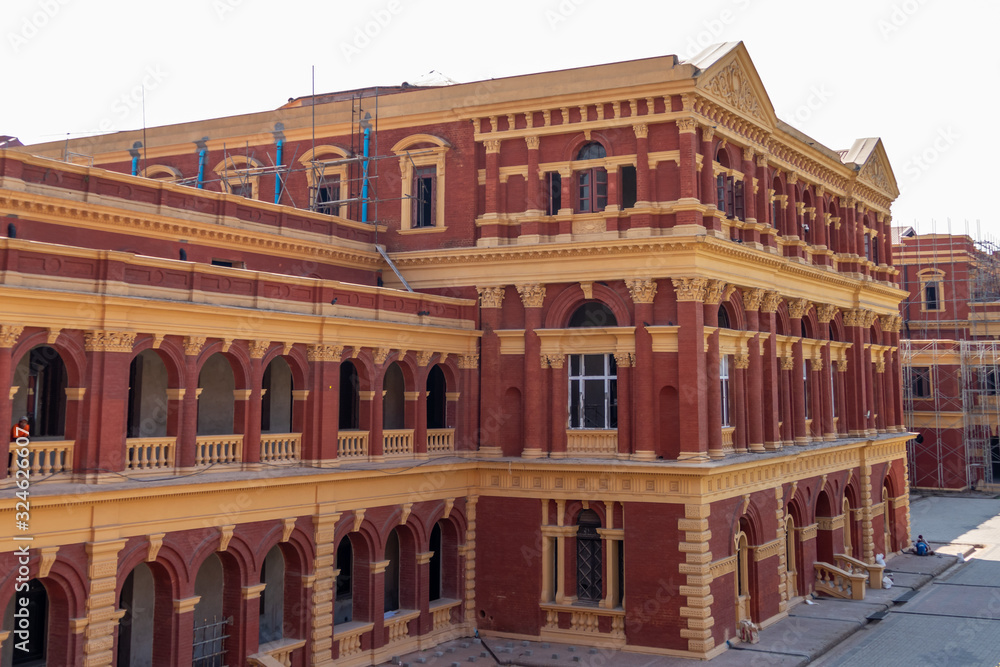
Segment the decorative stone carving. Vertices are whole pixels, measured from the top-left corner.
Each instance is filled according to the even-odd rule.
[[[24,327],[22,326],[6,325],[0,325],[0,347],[5,348],[9,348],[14,346],[23,331]]]
[[[231,540],[235,529],[235,525],[228,525],[219,527],[220,544],[217,550],[218,552],[226,551]]]
[[[750,147],[745,147],[743,150],[743,160],[746,162],[753,162],[756,152],[754,148]]]
[[[377,365],[381,365],[385,364],[389,355],[392,351],[392,349],[387,347],[383,347],[375,350],[373,357],[374,363]]]
[[[792,319],[801,319],[808,310],[811,304],[807,299],[793,299],[788,302],[789,317]]]
[[[479,354],[468,354],[458,356],[458,365],[459,369],[467,370],[479,368]]]
[[[837,372],[846,372],[848,368],[848,360],[846,359],[836,361]]]
[[[705,301],[707,280],[703,278],[673,278],[672,281],[676,291],[678,301],[694,301],[701,302]]]
[[[455,498],[447,498],[445,501],[445,506],[443,512],[442,519],[448,519],[453,508],[455,502]]]
[[[165,533],[150,534],[148,537],[149,542],[145,561],[154,563],[162,546]]]
[[[524,308],[541,308],[545,297],[546,287],[542,284],[535,283],[531,284],[516,285],[516,288],[521,298]]]
[[[839,310],[838,307],[832,304],[819,304],[817,307],[817,316],[820,323],[828,324],[830,322],[835,318]]]
[[[626,279],[625,283],[629,291],[633,302],[637,304],[652,304],[657,291],[657,284],[655,279],[647,278],[639,278],[637,279]]]
[[[702,134],[702,138],[704,142],[709,142],[713,140],[715,132],[715,127],[707,125],[701,125]]]
[[[294,529],[296,521],[295,516],[290,518],[285,518],[283,521],[283,530],[282,535],[281,542],[284,543],[288,542]]]
[[[788,371],[793,370],[794,366],[794,358],[790,356],[788,357],[781,357],[780,365],[782,370]]]
[[[676,120],[679,133],[694,133],[697,127],[696,121],[692,118],[680,118]]]
[[[749,368],[750,359],[748,354],[738,354],[734,356],[735,366],[736,369],[741,369],[745,370]]]
[[[344,345],[317,344],[307,346],[307,360],[311,362],[326,362],[331,361],[335,362],[340,361],[344,349]]]
[[[398,525],[405,525],[411,513],[413,504],[412,502],[408,502],[401,505],[401,515],[399,520]]]
[[[487,154],[499,153],[500,151],[501,140],[495,139],[491,139],[484,142]]]
[[[745,311],[756,311],[760,309],[766,293],[764,289],[760,288],[754,288],[752,289],[747,289],[742,292],[742,295]]]
[[[206,342],[206,337],[197,337],[189,336],[184,338],[183,345],[185,355],[190,356],[196,356],[200,353]]]
[[[51,327],[47,329],[47,336],[46,341],[48,345],[53,345],[58,339],[61,333],[62,329],[57,327]]]
[[[767,313],[775,313],[777,310],[781,302],[781,295],[776,291],[767,291],[762,303],[761,308],[762,312]]]
[[[540,142],[538,136],[526,136],[525,139],[528,150],[538,150]],[[529,114],[528,116],[529,120],[531,117]]]
[[[760,103],[755,93],[751,82],[738,63],[734,61],[707,83],[706,90],[720,98],[729,105],[742,112],[760,119],[764,118]]]
[[[731,286],[721,280],[709,280],[706,282],[704,302],[709,305],[718,305],[723,301],[735,290],[735,286]]]
[[[491,287],[477,287],[477,291],[479,295],[481,308],[501,308],[505,293],[505,287],[501,286],[493,286]]]
[[[877,155],[873,155],[868,164],[864,167],[859,175],[859,180],[866,181],[885,192],[892,192],[892,187],[885,169]]]
[[[822,358],[814,358],[810,360],[810,367],[812,371],[817,372],[823,370],[823,362]]]
[[[59,547],[55,546],[56,547],[44,547],[39,550],[40,558],[38,578],[43,578],[48,577],[56,560]]]
[[[863,313],[863,322],[862,326],[866,328],[870,328],[874,323],[878,316],[874,311],[864,310]]]
[[[251,340],[248,345],[251,359],[262,359],[270,346],[270,340]]]
[[[645,123],[641,123],[633,125],[633,130],[637,139],[648,138],[648,125]]]
[[[417,365],[420,367],[425,367],[429,365],[429,362],[434,353],[433,351],[417,351],[416,354]]]
[[[585,299],[593,299],[593,282],[581,282],[580,285],[582,291]]]
[[[231,347],[231,346],[235,339],[233,338],[222,338],[223,342],[222,351],[223,353],[227,353]]]
[[[884,359],[880,358],[875,360],[875,369],[877,373],[884,373],[886,364]]]
[[[541,368],[546,369],[546,368],[561,369],[564,367],[565,359],[565,355],[559,354],[548,354],[546,355],[541,355],[540,358]]]
[[[93,331],[85,331],[84,337],[85,350],[91,352],[131,352],[133,348],[136,336],[135,332]]]
[[[626,368],[633,367],[635,363],[635,354],[628,352],[616,352],[614,356],[616,364],[619,368]]]
[[[354,514],[353,523],[353,532],[358,532],[364,519],[366,509],[361,509],[359,510],[355,510]]]

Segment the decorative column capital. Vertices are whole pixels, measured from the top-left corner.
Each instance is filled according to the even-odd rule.
[[[687,302],[694,301],[701,302],[705,301],[707,280],[703,278],[673,278],[672,280],[677,296],[678,301]]]
[[[737,369],[741,369],[745,370],[749,368],[750,359],[748,354],[738,354],[734,355],[735,367]]]
[[[384,347],[376,349],[373,355],[373,360],[376,365],[381,365],[385,364],[389,355],[392,351],[392,349],[388,347]]]
[[[712,141],[713,137],[714,139],[715,129],[713,126],[705,125],[701,126],[703,141]]]
[[[545,297],[546,289],[544,284],[534,283],[530,284],[516,285],[516,288],[521,298],[524,308],[541,308]]]
[[[788,302],[789,317],[792,319],[801,319],[812,304],[806,299],[793,299]]]
[[[841,360],[837,360],[836,362],[837,372],[846,372],[848,369],[848,359],[843,359]]]
[[[652,304],[657,291],[657,284],[655,279],[649,278],[639,278],[637,279],[626,279],[625,283],[630,293],[631,298],[635,304]]]
[[[743,150],[743,160],[747,162],[753,162],[754,158],[756,155],[756,150],[751,147],[745,147]]]
[[[186,356],[196,356],[200,353],[206,342],[206,337],[201,337],[189,336],[184,338],[183,343],[184,352]]]
[[[866,328],[870,328],[874,323],[878,316],[874,311],[868,310],[863,311],[863,321],[862,325]]]
[[[793,370],[794,366],[794,357],[789,356],[787,357],[781,357],[781,363],[780,361],[781,370]]]
[[[84,334],[84,346],[86,351],[91,352],[131,352],[133,348],[136,335],[136,333],[132,332],[98,331],[86,331]]]
[[[676,120],[679,133],[694,133],[697,127],[696,121],[692,118],[680,118]]]
[[[787,182],[790,186],[798,183],[798,177],[797,172],[792,171],[787,174]]]
[[[0,348],[9,348],[14,346],[23,331],[24,327],[22,326],[8,325],[0,325]]]
[[[464,370],[475,369],[479,367],[479,354],[467,354],[458,356],[458,362],[457,364],[459,368]]]
[[[500,152],[501,140],[497,139],[489,139],[484,142],[487,154],[496,154]]]
[[[315,344],[317,345],[307,345],[307,360],[311,362],[336,361],[340,361],[344,347],[344,345]]]
[[[817,313],[818,321],[821,323],[827,324],[833,320],[839,311],[838,307],[832,304],[819,304],[817,307]]]
[[[704,302],[709,305],[718,305],[723,301],[728,300],[728,298],[737,287],[730,285],[721,280],[708,280],[706,284],[705,294],[705,298]]]
[[[775,313],[780,305],[782,299],[780,293],[776,291],[770,290],[766,292],[762,302],[761,310],[766,313]]]
[[[743,302],[745,311],[755,311],[759,310],[766,294],[765,290],[761,288],[746,289],[742,293]]]
[[[251,359],[262,359],[270,346],[270,340],[251,340],[248,345]]]
[[[525,139],[528,150],[537,150],[539,147],[540,141],[538,136],[526,136]]]
[[[881,358],[875,359],[875,369],[877,373],[884,373],[885,369],[885,360]]]
[[[477,291],[479,295],[480,305],[481,308],[501,308],[505,294],[505,286],[491,286],[489,287],[477,287]]]
[[[429,362],[434,353],[433,351],[420,350],[416,352],[416,358],[418,367],[425,367],[429,365]]]
[[[768,167],[768,157],[764,152],[756,156],[756,163],[758,167]]]
[[[634,353],[628,352],[616,352],[614,355],[617,367],[622,368],[629,368],[635,366],[635,357]]]
[[[811,358],[810,361],[810,370],[817,372],[823,370],[823,362],[822,358]]]
[[[885,332],[893,332],[898,331],[896,322],[897,316],[893,315],[882,315],[879,317],[882,330]]]
[[[644,123],[639,123],[632,126],[635,135],[637,139],[643,139],[648,138],[648,124]]]

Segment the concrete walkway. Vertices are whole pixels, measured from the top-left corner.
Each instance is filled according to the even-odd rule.
[[[915,535],[922,532],[937,554],[929,558],[897,553],[886,561],[895,585],[889,590],[867,590],[864,602],[821,598],[796,604],[789,610],[789,616],[761,631],[759,644],[736,644],[710,662],[712,667],[796,667],[807,664],[864,666],[967,665],[995,667],[1000,660],[1000,502],[987,496],[957,498],[914,496],[911,502],[911,522]],[[690,667],[694,661],[555,643],[520,641],[488,638],[455,640],[429,650],[402,656],[390,664],[415,666],[456,667],[460,665],[517,665],[525,667]],[[972,555],[973,562],[963,564]]]

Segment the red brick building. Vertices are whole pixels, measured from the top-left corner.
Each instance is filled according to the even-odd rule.
[[[683,63],[673,56],[437,88],[396,87],[297,100],[276,111],[145,130],[92,138],[0,152],[0,312],[0,422],[30,416],[30,442],[11,446],[0,604],[5,606],[4,662],[58,665],[189,664],[369,664],[462,635],[539,638],[706,659],[724,651],[743,619],[768,625],[812,590],[863,595],[864,577],[846,572],[908,542],[908,496],[898,348],[900,291],[889,236],[889,206],[898,193],[882,144],[869,138],[838,154],[779,121],[743,45],[726,43]],[[23,529],[15,521],[19,476],[30,491],[30,516]],[[17,635],[21,608],[33,631]]]

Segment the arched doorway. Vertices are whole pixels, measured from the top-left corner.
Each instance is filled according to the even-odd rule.
[[[818,527],[816,540],[817,544],[817,560],[831,565],[834,561],[834,551],[842,544],[835,544],[831,526],[834,516],[829,496],[825,490],[821,490],[817,497],[815,514]]]
[[[736,559],[735,567],[736,620],[738,629],[740,623],[745,620],[750,620],[751,616],[750,606],[751,600],[749,557],[749,543],[747,534],[741,529],[734,538],[734,547]]]
[[[291,370],[286,360],[281,357],[276,357],[267,366],[262,377],[261,418],[261,433],[292,433],[292,399],[293,383]]]
[[[226,647],[231,621],[223,616],[223,604],[224,572],[222,562],[217,554],[212,553],[204,561],[198,571],[195,584],[195,595],[200,598],[194,608],[193,619],[194,626],[193,641],[193,667],[219,667],[225,663]]]
[[[403,374],[399,364],[394,362],[386,370],[383,382],[383,429],[394,430],[405,428],[405,383]]]
[[[130,364],[127,421],[127,438],[138,438],[162,437],[167,435],[167,420],[168,410],[167,393],[168,381],[167,368],[157,352],[147,349],[136,355]]]
[[[13,401],[13,412],[15,420],[27,415],[32,439],[58,439],[66,436],[66,404],[67,372],[63,359],[55,348],[42,344],[32,349],[21,358],[15,369],[13,385],[19,387]]]
[[[426,413],[427,429],[441,429],[448,428],[447,419],[447,387],[445,375],[440,366],[436,365],[429,370],[426,385]]]
[[[12,631],[8,639],[4,642],[0,661],[4,665],[11,665],[17,667],[40,667],[48,664],[49,599],[44,585],[37,579],[33,579],[28,582],[28,590],[23,593],[16,593],[11,599],[5,611],[3,627]],[[19,607],[27,611],[27,617],[15,618],[15,605],[20,602],[23,597],[27,604]],[[28,631],[26,637],[18,636],[14,631],[19,629]],[[15,643],[25,649],[14,650]]]
[[[353,589],[354,551],[349,537],[343,537],[336,553],[336,567],[339,572],[336,578],[336,588],[334,610],[334,625],[352,622],[353,618]]]
[[[206,360],[199,375],[199,387],[202,391],[198,399],[198,435],[221,435],[234,433],[235,396],[235,376],[227,358],[222,353],[215,353]]]
[[[119,608],[126,612],[119,622],[118,637],[118,665],[134,667],[152,667],[154,654],[154,642],[155,585],[152,570],[144,563],[140,563],[129,574],[124,581],[119,598]]]
[[[261,568],[260,581],[265,587],[261,595],[259,605],[259,643],[262,644],[281,639],[283,635],[283,623],[285,576],[285,560],[280,548],[276,544],[268,553]]]

